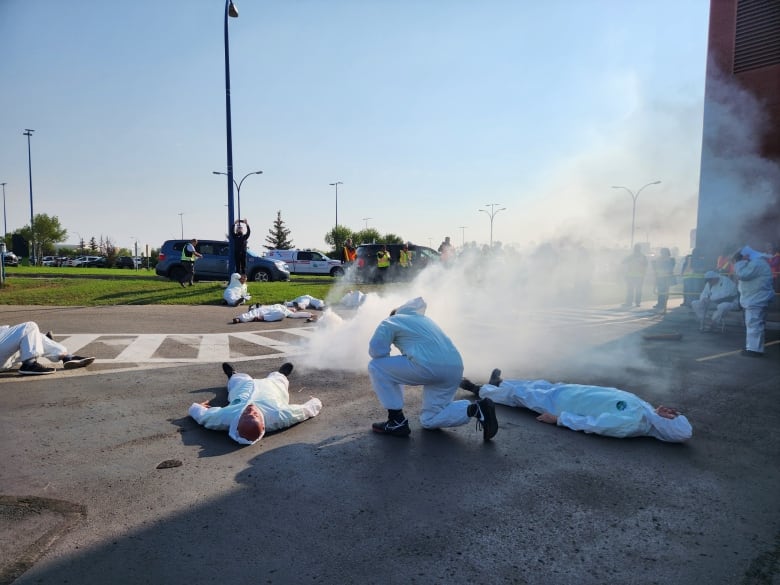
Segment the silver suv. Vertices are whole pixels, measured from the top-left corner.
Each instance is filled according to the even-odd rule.
[[[195,261],[195,280],[229,280],[230,276],[228,272],[229,262],[229,245],[228,241],[204,240],[199,240],[196,249],[203,256]],[[290,270],[285,262],[256,255],[247,249],[246,262],[246,272],[249,280],[260,282],[269,281],[286,281],[290,279]],[[182,249],[190,240],[166,240],[160,250],[156,267],[156,274],[179,282],[184,278],[185,270],[181,262]]]

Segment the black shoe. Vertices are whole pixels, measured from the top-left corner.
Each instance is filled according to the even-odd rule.
[[[45,336],[51,340],[53,340],[53,332],[51,331],[47,331],[45,334]]]
[[[70,356],[72,357],[63,359],[64,369],[75,369],[84,367],[88,366],[94,362],[96,358],[92,357]]]
[[[495,368],[497,369],[492,370],[489,380],[488,384],[495,386],[499,386],[502,382],[501,373],[501,369]]]
[[[184,282],[181,282],[179,283],[182,288],[186,287],[185,286]]]
[[[28,363],[23,363],[19,369],[19,375],[43,375],[52,374],[56,371],[55,368],[45,367],[41,365],[36,361]]]
[[[751,350],[744,349],[740,352],[742,356],[751,357],[764,357],[764,353]]]
[[[463,378],[458,386],[463,389],[473,393],[479,397],[479,392],[480,386],[471,382],[468,378]]]
[[[287,377],[290,375],[293,370],[294,367],[292,363],[287,362],[282,365],[277,371]]]
[[[497,433],[498,429],[498,424],[495,412],[495,406],[493,402],[490,398],[485,398],[475,402],[477,409],[476,415],[477,421],[477,429],[483,429],[483,441],[491,440]]]
[[[224,372],[225,373],[228,379],[230,379],[235,372],[235,370],[232,365],[226,362],[222,364],[223,373]]]
[[[372,430],[378,433],[401,437],[407,437],[411,432],[408,422],[406,418],[399,422],[391,420],[389,420],[372,424]]]

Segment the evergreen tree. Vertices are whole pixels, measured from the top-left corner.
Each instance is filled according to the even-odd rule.
[[[288,240],[291,231],[285,227],[284,222],[281,218],[281,211],[277,211],[277,216],[269,233],[266,237],[267,244],[264,244],[264,247],[269,250],[277,249],[282,250],[287,250],[292,249],[294,245],[292,240]]]

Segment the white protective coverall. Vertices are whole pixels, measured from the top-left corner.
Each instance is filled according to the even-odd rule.
[[[251,299],[246,283],[242,283],[240,280],[241,276],[239,273],[233,273],[230,278],[230,281],[223,294],[223,298],[229,306],[237,306],[241,300],[247,301]]]
[[[698,300],[694,300],[691,305],[693,310],[700,321],[704,321],[707,310],[711,306],[715,307],[712,317],[712,321],[714,325],[720,325],[725,314],[729,311],[736,311],[739,307],[739,303],[737,286],[732,280],[725,276],[713,271],[709,271],[704,275],[707,282],[702,291]],[[717,277],[718,281],[713,287],[710,281]]]
[[[67,350],[63,345],[50,339],[40,332],[38,325],[31,321],[12,326],[4,325],[0,326],[0,370],[7,370],[24,361],[44,357],[53,362],[61,361],[62,356],[69,354]]]
[[[652,406],[632,393],[615,388],[550,382],[543,380],[504,380],[497,386],[486,384],[480,387],[479,394],[481,398],[489,397],[496,403],[510,406],[527,408],[538,413],[548,413],[557,416],[557,424],[573,430],[619,438],[642,436],[651,436],[666,442],[684,442],[692,437],[692,426],[685,416],[679,415],[673,419],[668,419],[656,414]]]
[[[345,308],[357,308],[365,301],[366,295],[360,291],[349,291],[340,299],[338,304]]]
[[[317,310],[322,310],[325,306],[325,301],[316,298],[309,295],[302,295],[285,304],[289,307],[295,307],[299,309],[304,309],[311,307]]]
[[[263,379],[254,379],[246,373],[235,373],[229,378],[227,386],[229,404],[224,407],[208,407],[194,402],[189,409],[189,414],[194,420],[208,429],[217,430],[227,430],[230,437],[240,444],[253,444],[261,439],[265,433],[283,429],[318,415],[322,407],[321,401],[313,397],[302,405],[289,403],[288,378],[279,372],[273,372]],[[260,436],[253,442],[238,435],[237,427],[240,416],[249,403],[253,403],[262,413],[264,424],[264,429]]]
[[[403,408],[403,385],[423,385],[423,396],[420,420],[424,428],[452,427],[465,424],[469,419],[467,412],[470,401],[464,400],[452,401],[461,379],[463,370],[462,358],[449,337],[429,318],[424,315],[427,305],[419,296],[396,309],[395,314],[383,320],[376,329],[369,343],[369,354],[373,359],[369,362],[368,371],[374,389],[381,404],[388,410],[399,410]],[[402,355],[390,355],[393,345],[400,351]]]
[[[741,251],[742,255],[748,256],[750,260],[740,260],[735,264],[734,271],[738,279],[738,287],[740,295],[740,303],[744,310],[746,330],[746,350],[764,353],[764,344],[765,324],[769,305],[774,298],[774,294],[771,268],[764,255],[746,245]]]
[[[293,311],[283,304],[263,305],[258,304],[246,312],[241,314],[236,317],[240,322],[245,323],[257,320],[268,321],[282,321],[285,317],[292,318],[308,318],[312,317],[312,313],[305,311]]]

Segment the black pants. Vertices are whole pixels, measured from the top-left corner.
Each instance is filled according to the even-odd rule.
[[[242,274],[246,274],[246,250],[236,250],[234,259],[235,261],[235,272]]]
[[[181,282],[182,284],[187,283],[192,285],[194,281],[194,262],[190,261],[183,261],[182,265],[184,268],[184,276]]]

